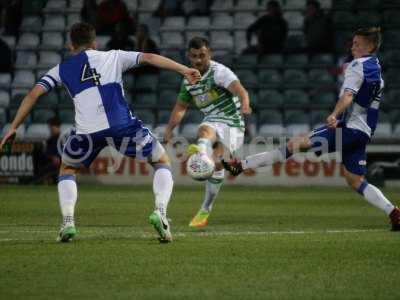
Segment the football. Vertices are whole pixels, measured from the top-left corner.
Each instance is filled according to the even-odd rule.
[[[203,181],[206,180],[211,177],[214,171],[215,165],[213,161],[206,155],[200,153],[196,153],[196,154],[191,155],[187,162],[186,166],[188,175],[195,180],[199,181]]]

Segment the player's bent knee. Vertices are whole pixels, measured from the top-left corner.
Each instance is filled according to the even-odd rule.
[[[59,172],[59,176],[70,175],[76,175],[78,172],[79,170],[80,169],[75,167],[69,166],[63,163],[61,163]]]
[[[364,177],[359,175],[353,174],[349,172],[346,172],[345,174],[345,178],[349,186],[356,190],[358,190],[362,183],[363,183],[364,179]]]

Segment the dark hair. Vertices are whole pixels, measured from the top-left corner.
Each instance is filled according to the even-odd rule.
[[[380,47],[382,42],[381,31],[380,27],[371,27],[367,28],[361,28],[356,30],[354,34],[354,36],[361,36],[367,40],[375,46],[374,52],[378,51]]]
[[[70,31],[70,38],[71,42],[74,47],[78,47],[90,45],[95,39],[96,38],[96,34],[94,26],[88,23],[82,22],[81,22],[73,24]]]
[[[199,49],[203,47],[210,48],[209,43],[209,42],[206,38],[202,37],[194,37],[189,41],[188,48],[189,49],[193,48],[195,49]]]

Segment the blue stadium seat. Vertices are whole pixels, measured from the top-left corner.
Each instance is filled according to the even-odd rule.
[[[133,98],[132,104],[134,108],[146,107],[150,108],[158,106],[157,105],[157,93],[147,92],[145,93],[136,93]]]
[[[309,98],[308,94],[307,94],[301,90],[294,89],[292,90],[285,90],[284,95],[284,106],[287,108],[307,108],[309,105]]]
[[[75,123],[75,111],[72,109],[61,109],[58,111],[58,115],[61,123],[67,123],[71,124]]]
[[[280,54],[269,54],[267,55],[263,55],[260,59],[259,63],[260,67],[265,68],[265,67],[270,68],[274,68],[281,67],[283,64],[283,56]]]
[[[58,94],[54,91],[51,92],[41,96],[38,101],[37,103],[37,107],[49,108],[53,108],[57,107],[59,101],[58,100]]]
[[[277,90],[260,90],[259,95],[259,101],[258,106],[262,108],[262,107],[281,108],[283,104],[284,100],[283,95]]]
[[[302,70],[298,69],[286,69],[283,74],[283,78],[284,82],[286,88],[300,88],[308,86],[309,84],[308,78],[306,73]]]
[[[40,109],[35,109],[32,114],[32,121],[35,123],[47,123],[49,119],[50,119],[56,116],[54,110],[48,109],[42,109],[38,108]]]
[[[30,140],[28,139],[41,140],[45,140],[49,138],[50,136],[51,135],[49,126],[45,123],[40,123],[36,124],[30,124],[25,133],[25,134],[24,138]]]
[[[272,70],[274,69],[268,70],[269,69],[265,70],[261,70],[260,69],[258,78],[259,82],[259,85],[264,88],[278,88],[281,86],[282,82],[282,77],[279,71],[277,70]]]
[[[247,88],[257,87],[258,83],[258,80],[256,75],[253,71],[249,70],[239,70],[235,72],[237,73],[236,74],[239,79],[246,89]]]

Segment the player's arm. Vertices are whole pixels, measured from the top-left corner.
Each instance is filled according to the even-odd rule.
[[[140,57],[140,64],[149,64],[153,66],[177,72],[184,76],[191,84],[196,84],[200,80],[201,76],[198,70],[191,68],[189,68],[168,58],[156,54],[148,53],[142,53]]]
[[[165,132],[164,139],[167,143],[172,139],[173,135],[173,131],[181,122],[187,110],[189,104],[180,100],[179,96],[172,112]]]
[[[47,92],[45,88],[40,85],[35,85],[31,91],[25,96],[19,108],[18,109],[15,117],[11,124],[11,125],[7,132],[4,136],[1,142],[0,146],[0,150],[2,149],[5,143],[13,139],[19,126],[30,112],[36,103],[39,97]]]
[[[228,87],[228,89],[233,95],[238,96],[241,102],[241,113],[245,115],[250,114],[251,114],[252,111],[250,105],[250,101],[249,96],[247,91],[240,82],[239,80],[234,80]]]
[[[353,92],[349,91],[350,90],[345,90],[343,94],[338,101],[333,111],[327,118],[327,123],[329,127],[336,127],[337,125],[337,117],[342,113],[352,104],[354,95]]]

